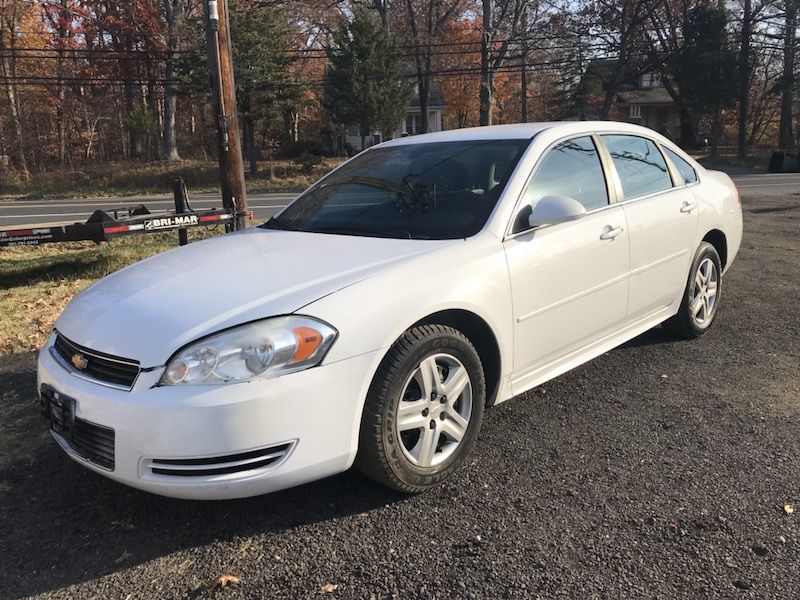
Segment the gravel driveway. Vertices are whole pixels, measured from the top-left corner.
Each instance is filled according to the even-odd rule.
[[[34,356],[22,354],[0,362],[0,599],[34,596],[54,598],[424,598],[647,597],[800,598],[800,192],[785,187],[744,190],[745,241],[739,258],[725,280],[719,319],[707,337],[694,342],[676,341],[656,329],[574,371],[487,412],[482,434],[471,462],[443,487],[417,497],[404,497],[381,488],[354,472],[284,492],[244,501],[201,503],[165,499],[125,488],[76,465],[57,448],[36,409]],[[240,583],[214,587],[220,575],[236,576]]]

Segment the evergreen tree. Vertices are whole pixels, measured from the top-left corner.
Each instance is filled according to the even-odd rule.
[[[300,103],[305,87],[302,81],[295,80],[288,71],[292,55],[287,51],[291,45],[291,34],[288,23],[281,9],[272,7],[253,0],[232,0],[230,4],[230,16],[233,60],[238,108],[242,123],[244,152],[250,163],[250,174],[256,173],[258,154],[256,143],[256,125],[267,118],[282,121],[284,111]]]
[[[403,68],[398,48],[386,29],[381,26],[366,9],[359,8],[354,11],[352,20],[343,22],[334,33],[332,48],[328,50],[329,67],[326,76],[325,96],[323,103],[332,121],[343,126],[358,126],[363,148],[371,131],[377,128],[386,136],[399,126],[413,94],[413,86],[403,77]]]
[[[289,68],[294,58],[289,50],[292,46],[292,32],[282,9],[261,3],[256,0],[231,0],[229,4],[234,73],[238,114],[242,125],[242,140],[245,156],[249,161],[251,174],[256,172],[259,152],[256,143],[258,124],[266,122],[282,122],[284,111],[295,109],[301,104],[308,85],[291,74]],[[194,50],[182,55],[176,66],[178,72],[184,82],[192,83],[195,91],[205,98],[209,95],[206,46],[201,24],[196,22],[194,31],[186,33],[184,37],[194,39]],[[287,141],[291,138],[287,132],[283,132]]]
[[[680,88],[681,97],[696,118],[703,117],[710,117],[712,121],[712,143],[716,149],[721,131],[721,120],[722,110],[735,104],[737,92],[737,60],[735,52],[729,49],[726,39],[726,15],[725,10],[716,5],[706,1],[696,5],[688,11],[684,28],[684,42],[676,57],[675,78]]]

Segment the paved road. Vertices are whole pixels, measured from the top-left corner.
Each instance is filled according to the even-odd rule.
[[[175,208],[171,196],[161,195],[140,196],[105,198],[39,200],[0,201],[0,228],[26,224],[45,223],[68,220],[83,221],[97,208],[108,211],[116,207],[133,206],[144,203],[152,212],[162,212]],[[783,193],[793,189],[800,189],[800,174],[759,174],[734,177],[735,181],[740,190],[759,190],[768,193]],[[259,222],[267,219],[294,198],[297,194],[289,193],[261,194],[249,195],[249,204]],[[195,209],[221,207],[221,201],[218,194],[196,194],[191,196],[192,205]]]
[[[26,354],[0,360],[0,598],[127,599],[325,598],[321,590],[338,586],[329,598],[753,598],[800,599],[800,325],[800,190],[791,183],[758,187],[773,180],[765,176],[741,180],[746,234],[739,257],[724,280],[719,318],[707,336],[691,342],[679,341],[656,329],[532,391],[488,411],[472,459],[442,487],[414,497],[400,497],[352,472],[295,489],[242,501],[207,503],[170,500],[129,489],[92,473],[68,459],[48,434],[36,407],[34,355]],[[211,583],[223,573],[240,577],[241,584],[213,593]],[[793,515],[783,509],[788,503],[797,507]]]
[[[100,198],[76,198],[41,200],[0,201],[0,228],[22,225],[69,221],[84,221],[98,208],[110,213],[115,208],[135,206],[144,203],[151,212],[156,213],[174,210],[174,201],[171,196],[163,195]],[[249,195],[249,208],[253,210],[257,221],[264,221],[294,198],[298,194],[290,193],[260,193]],[[219,194],[191,194],[190,201],[194,209],[221,208],[222,204]]]

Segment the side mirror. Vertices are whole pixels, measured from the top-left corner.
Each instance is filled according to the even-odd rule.
[[[563,196],[545,196],[537,202],[528,218],[529,227],[538,227],[544,225],[553,225],[578,219],[586,214],[586,209],[581,203],[571,197]]]

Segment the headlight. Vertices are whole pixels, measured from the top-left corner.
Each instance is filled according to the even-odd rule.
[[[312,318],[299,316],[287,316],[263,320],[236,327],[192,343],[181,350],[169,361],[160,385],[206,385],[239,382],[269,378],[302,370],[319,364],[336,338],[337,332],[327,324]]]

